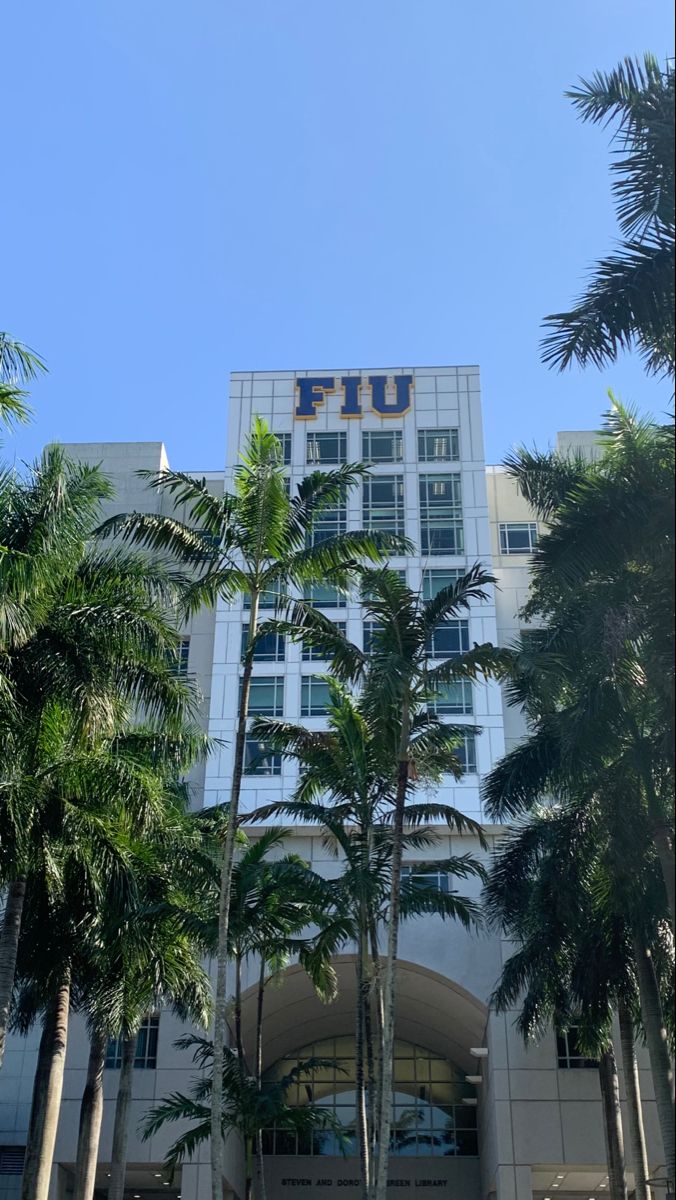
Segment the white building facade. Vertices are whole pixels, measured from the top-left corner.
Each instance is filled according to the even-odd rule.
[[[240,373],[231,376],[227,468],[205,477],[214,495],[227,488],[254,414],[263,417],[281,440],[292,489],[311,470],[365,460],[370,475],[322,520],[326,532],[372,527],[407,536],[415,546],[415,554],[390,561],[426,597],[479,560],[498,579],[498,587],[485,603],[473,605],[466,619],[447,623],[434,642],[433,655],[440,661],[479,641],[507,645],[518,635],[538,523],[502,469],[485,466],[478,367],[451,367]],[[450,1200],[600,1200],[608,1191],[598,1076],[577,1053],[573,1038],[550,1036],[527,1050],[513,1026],[514,1014],[496,1015],[488,1004],[507,949],[495,935],[472,934],[449,922],[427,917],[403,926],[400,948],[395,1085],[399,1130],[389,1172],[393,1195],[446,1197]],[[344,1059],[347,1074],[316,1080],[315,1098],[349,1125],[355,988],[353,959],[348,947],[336,964],[341,988],[335,1004],[320,1005],[300,967],[292,967],[266,1000],[265,1067],[313,1054]],[[162,1172],[162,1159],[178,1128],[174,1127],[143,1143],[136,1131],[146,1109],[172,1091],[187,1090],[193,1071],[191,1060],[172,1046],[182,1029],[168,1012],[150,1019],[137,1049],[127,1194],[129,1200],[205,1200],[210,1195],[207,1147],[171,1181]],[[196,807],[229,799],[243,632],[249,616],[243,603],[219,603],[215,612],[200,612],[185,631],[183,667],[198,676],[204,697],[203,724],[223,745],[194,779]],[[496,683],[479,681],[451,692],[439,715],[467,727],[462,780],[446,779],[437,797],[484,824],[490,842],[501,832],[486,824],[481,799],[482,778],[524,732],[519,713],[506,708]],[[263,643],[253,670],[252,710],[322,728],[326,689],[321,677],[329,667],[298,646],[278,637]],[[342,1157],[326,1135],[306,1142],[269,1130],[265,1142],[268,1199],[358,1195],[355,1157]],[[37,1037],[12,1038],[0,1076],[0,1199],[18,1196],[21,1150],[26,1140]],[[168,465],[161,443],[72,445],[72,456],[103,464],[117,488],[113,511],[169,511],[168,499],[144,489],[134,471]],[[83,1024],[76,1016],[72,1025],[52,1187],[55,1200],[70,1196],[88,1048]],[[244,813],[290,794],[296,779],[294,768],[250,741],[242,797]],[[318,586],[309,598],[359,645],[369,636],[358,600]],[[328,854],[318,830],[298,826],[288,831],[287,845],[327,878],[339,873],[341,864]],[[97,1195],[105,1196],[118,1065],[110,1047]],[[474,839],[439,832],[439,844],[406,864],[410,871],[424,869],[424,861],[480,849]],[[640,1070],[652,1174],[661,1163],[650,1073]],[[231,1138],[228,1144],[228,1180],[233,1200],[244,1200],[241,1148]],[[245,1035],[254,1021],[252,988],[245,998]],[[469,894],[476,885],[463,880],[458,889]],[[528,440],[528,430],[515,430],[516,439]],[[576,444],[570,433],[561,444]]]

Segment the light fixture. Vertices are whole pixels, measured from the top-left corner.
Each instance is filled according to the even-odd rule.
[[[464,1105],[469,1106],[476,1107],[478,1103],[477,1099],[474,1097],[463,1097],[462,1102]]]
[[[155,1178],[162,1178],[162,1173],[158,1172],[155,1172],[154,1175]]]
[[[488,1058],[488,1048],[484,1047],[470,1047],[470,1053],[473,1057],[480,1058]]]
[[[482,1075],[466,1075],[465,1079],[467,1083],[474,1085],[480,1084],[482,1081]]]

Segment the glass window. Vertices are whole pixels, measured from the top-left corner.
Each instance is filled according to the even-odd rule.
[[[459,760],[464,773],[475,774],[477,771],[476,746],[476,739],[474,733],[468,732],[459,746],[455,748],[454,752]]]
[[[363,626],[363,650],[366,655],[372,653],[374,635],[382,628],[380,623],[373,621],[364,621]]]
[[[307,717],[326,716],[330,699],[329,686],[326,681],[316,676],[304,676],[301,681],[301,717]]]
[[[178,644],[169,651],[167,655],[168,665],[174,674],[180,678],[186,678],[188,674],[188,670],[190,638],[186,636],[180,638]]]
[[[134,1067],[140,1069],[156,1069],[159,1025],[159,1014],[149,1014],[144,1020],[137,1034]],[[105,1067],[111,1069],[120,1069],[122,1062],[122,1038],[109,1039],[106,1054]]]
[[[255,715],[281,717],[283,713],[284,679],[280,676],[273,677],[261,676],[255,676],[251,680],[248,709],[248,715]],[[240,695],[241,693],[241,680],[240,682]]]
[[[430,710],[440,715],[447,714],[471,714],[473,710],[472,682],[467,679],[452,681],[441,687],[429,704]]]
[[[579,1034],[578,1027],[572,1025],[566,1032],[556,1032],[558,1067],[562,1069],[598,1068],[598,1062],[585,1056],[582,1052],[579,1045]]]
[[[401,873],[403,878],[409,879],[413,883],[419,883],[428,887],[433,887],[443,893],[448,894],[451,890],[451,876],[449,872],[440,869],[433,865],[428,867],[423,861],[419,863],[402,864]]]
[[[252,736],[248,735],[245,742],[244,774],[260,776],[280,776],[282,760],[281,754],[274,752],[262,742]]]
[[[425,601],[434,598],[441,590],[456,584],[465,573],[462,568],[442,568],[440,569],[424,569],[423,574],[422,596]]]
[[[464,541],[462,519],[461,488],[461,480],[459,475],[439,475],[421,475],[419,483],[421,531],[421,553],[434,555],[441,554],[458,555],[464,553]]]
[[[466,1082],[464,1072],[448,1061],[437,1057],[422,1047],[396,1041],[392,1098],[393,1118],[391,1153],[397,1156],[477,1156],[477,1108],[463,1103],[463,1099],[475,1098],[476,1089]],[[314,1058],[331,1060],[330,1065],[309,1072],[287,1095],[289,1102],[296,1105],[314,1105],[329,1110],[342,1128],[343,1136],[340,1140],[333,1130],[315,1130],[310,1134],[271,1128],[264,1132],[264,1145],[268,1153],[283,1154],[340,1155],[342,1139],[344,1154],[355,1158],[359,1152],[356,1131],[356,1085],[354,1039],[338,1036],[310,1045],[276,1064],[268,1076],[278,1079],[296,1069],[301,1062]]]
[[[268,633],[259,638],[255,647],[253,657],[253,662],[283,662],[285,658],[285,640],[283,635],[275,633]],[[244,658],[248,642],[248,627],[243,625],[241,647],[242,658]]]
[[[457,428],[449,429],[432,429],[418,432],[418,456],[420,462],[453,462],[459,460],[459,433]]]
[[[388,463],[398,463],[403,461],[403,435],[401,430],[362,432],[362,458],[364,462],[369,464]]]
[[[307,545],[313,545],[331,539],[347,531],[347,503],[346,496],[343,496],[339,503],[321,509],[316,516],[313,526],[307,537]]]
[[[311,433],[307,434],[306,450],[307,454],[307,463],[313,465],[339,465],[347,462],[347,436],[345,432],[331,432]]]
[[[319,608],[340,607],[346,607],[346,597],[335,588],[329,585],[316,583],[308,586],[305,592],[305,601],[313,607]]]
[[[375,531],[381,531],[403,536],[405,531],[404,510],[404,481],[402,475],[381,475],[368,478],[364,481],[363,502],[363,520],[364,528]]]
[[[444,659],[458,656],[469,650],[469,624],[467,620],[461,619],[454,619],[442,622],[437,625],[428,641],[427,650],[430,657],[436,659]]]
[[[519,522],[515,523],[503,523],[499,525],[500,551],[502,555],[528,555],[532,553],[537,543],[538,535],[538,528],[536,523]]]
[[[309,645],[304,642],[302,648],[302,661],[312,662],[325,661],[330,658],[330,654],[325,646],[317,645]],[[346,631],[346,621],[337,621],[335,624],[338,631],[345,635]]]
[[[268,590],[263,592],[259,600],[259,608],[273,608],[277,603],[281,594],[281,584],[277,582]],[[249,593],[244,593],[243,598],[243,608],[248,611],[251,606],[251,597]]]
[[[280,443],[282,455],[282,461],[285,466],[290,465],[291,461],[292,433],[288,432],[283,433],[276,433],[275,436]]]

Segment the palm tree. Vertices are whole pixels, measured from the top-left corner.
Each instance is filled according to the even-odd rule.
[[[3,707],[2,781],[0,785],[0,877],[8,892],[0,941],[0,1058],[4,1045],[23,904],[33,854],[44,832],[41,820],[43,791],[49,794],[52,769],[62,758],[50,758],[52,743],[58,756],[64,756],[64,729],[67,725],[73,754],[89,744],[89,738],[114,731],[131,705],[143,707],[150,717],[164,713],[180,717],[191,712],[197,699],[192,686],[176,678],[167,662],[167,652],[178,641],[172,612],[181,576],[147,556],[118,549],[103,554],[86,546],[98,516],[101,500],[111,493],[99,470],[70,463],[59,450],[49,450],[25,484],[13,477],[0,481],[0,540],[8,549],[0,558],[0,703]]]
[[[98,744],[75,755],[67,719],[61,721],[62,752],[49,758],[55,762],[42,793],[38,845],[33,846],[17,961],[17,980],[20,985],[16,1008],[17,1026],[24,1031],[42,1010],[44,1016],[22,1188],[23,1200],[47,1200],[63,1078],[70,1007],[76,1004],[89,968],[90,946],[99,934],[107,914],[117,914],[138,904],[139,868],[147,864],[147,851],[138,839],[149,834],[163,817],[163,797],[153,778],[123,758],[117,746]],[[48,713],[53,738],[59,729],[57,713]]]
[[[196,579],[184,602],[191,611],[204,603],[215,604],[218,597],[229,603],[243,593],[250,603],[247,647],[244,655],[236,734],[228,828],[222,856],[219,916],[219,939],[214,1017],[214,1093],[212,1143],[212,1200],[223,1200],[223,1143],[219,1117],[227,1030],[227,994],[226,981],[229,905],[244,758],[250,685],[261,599],[267,594],[328,579],[340,587],[350,580],[359,561],[378,561],[381,550],[406,550],[407,542],[378,533],[348,532],[328,535],[318,524],[321,515],[341,504],[346,492],[366,473],[360,465],[346,465],[329,472],[314,472],[299,484],[295,496],[289,496],[280,443],[263,421],[257,417],[239,466],[235,470],[233,491],[217,498],[211,494],[206,483],[181,473],[165,472],[149,477],[152,485],[168,493],[177,505],[184,505],[188,519],[145,514],[131,514],[108,523],[105,529],[170,555],[193,569]]]
[[[650,372],[674,373],[674,63],[669,61],[663,71],[655,57],[647,53],[642,61],[628,58],[610,73],[598,73],[567,94],[585,122],[606,123],[620,119],[614,137],[619,157],[613,164],[616,207],[622,239],[618,253],[600,260],[589,284],[571,311],[546,316],[544,325],[550,329],[542,344],[542,361],[564,370],[574,358],[583,366],[590,362],[600,368],[616,360],[620,351],[636,345]]]
[[[353,799],[357,782],[363,799],[390,801],[392,818],[389,867],[388,938],[382,989],[382,1063],[377,1144],[377,1168],[370,1173],[366,1153],[365,1123],[362,1111],[362,1168],[365,1178],[373,1177],[372,1194],[378,1200],[385,1196],[391,1124],[392,1065],[394,1038],[394,993],[401,897],[401,866],[408,796],[423,769],[428,781],[449,773],[459,777],[463,770],[455,751],[468,729],[444,724],[428,711],[429,701],[452,682],[502,671],[504,656],[488,643],[432,667],[429,661],[434,630],[445,621],[470,608],[471,602],[485,600],[492,578],[477,565],[456,583],[426,602],[408,588],[396,573],[386,569],[362,571],[362,594],[366,618],[373,620],[374,632],[369,656],[345,640],[328,620],[297,605],[290,607],[288,622],[274,621],[272,627],[325,648],[331,657],[334,674],[361,683],[362,693],[359,708],[377,757],[365,764],[361,779],[351,784]],[[428,806],[429,819],[441,818],[459,830],[470,830],[481,838],[480,829],[453,808]],[[291,730],[290,745],[299,758],[313,752],[316,771],[316,752],[312,745],[313,734]],[[283,744],[285,731],[281,726],[279,743],[272,723],[260,723],[256,727],[270,735],[274,744]],[[351,733],[363,746],[364,736],[357,723]]]
[[[14,422],[26,422],[30,416],[30,409],[26,401],[26,392],[22,386],[46,370],[46,366],[36,353],[4,332],[0,332],[0,424],[10,425]]]
[[[167,729],[138,726],[116,740],[116,752],[150,772],[164,796],[159,818],[144,834],[142,853],[136,861],[137,887],[130,906],[101,909],[88,927],[87,948],[76,990],[78,1006],[87,1013],[90,1036],[90,1054],[87,1081],[82,1099],[75,1176],[75,1200],[92,1200],[96,1169],[102,1111],[102,1077],[108,1040],[120,1039],[122,1064],[115,1113],[115,1131],[110,1186],[115,1196],[123,1188],[128,1132],[128,1119],[138,1027],[149,1012],[168,1005],[181,1016],[205,1025],[209,1011],[209,984],[197,960],[205,947],[193,929],[192,913],[208,885],[199,822],[187,813],[190,793],[180,778],[209,749],[209,740],[195,728]]]
[[[342,1130],[330,1111],[308,1105],[300,1107],[288,1101],[288,1095],[298,1082],[311,1077],[314,1071],[335,1066],[334,1060],[311,1058],[302,1061],[280,1078],[265,1079],[261,1088],[235,1051],[228,1047],[225,1058],[222,1097],[221,1127],[223,1132],[236,1131],[244,1142],[246,1175],[245,1200],[253,1200],[254,1192],[253,1162],[255,1141],[260,1131],[271,1126],[306,1134],[328,1129],[340,1136]],[[213,1044],[201,1038],[185,1037],[177,1040],[176,1045],[182,1049],[192,1049],[195,1063],[205,1073],[193,1082],[189,1095],[173,1093],[148,1113],[143,1124],[143,1138],[150,1138],[166,1123],[188,1120],[193,1122],[192,1128],[177,1138],[169,1150],[164,1164],[171,1174],[184,1159],[192,1157],[199,1146],[211,1138],[213,1078]],[[259,1190],[255,1200],[263,1200]]]
[[[635,1031],[639,1024],[640,973],[633,949],[637,927],[657,926],[664,897],[651,846],[640,823],[624,829],[621,840],[608,832],[607,813],[598,797],[570,797],[565,806],[540,810],[509,834],[498,847],[486,891],[487,909],[492,922],[517,943],[517,949],[505,965],[492,1001],[501,1012],[521,1001],[519,1026],[525,1038],[539,1037],[552,1020],[560,1029],[572,1022],[577,1026],[585,1052],[599,1060],[611,1169],[618,1194],[624,1196],[620,1152],[621,1135],[611,1050],[610,1030],[613,1013],[618,1012],[637,1200],[649,1200],[647,1161],[635,1049]],[[671,1154],[668,1131],[664,1140],[667,1157]],[[633,846],[634,859],[629,858],[628,847]]]
[[[601,459],[591,464],[521,451],[507,462],[522,494],[549,525],[534,554],[531,594],[523,614],[526,620],[546,623],[546,631],[533,631],[518,657],[519,669],[511,688],[514,702],[524,705],[531,724],[531,736],[503,761],[486,788],[488,811],[499,819],[515,816],[540,799],[546,789],[598,772],[602,773],[614,762],[635,783],[634,802],[643,809],[660,861],[673,921],[675,916],[673,803],[674,679],[673,428],[659,428],[614,404],[603,431]]]

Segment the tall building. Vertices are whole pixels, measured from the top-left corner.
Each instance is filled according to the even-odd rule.
[[[231,380],[227,466],[204,477],[215,495],[230,486],[234,466],[255,414],[264,417],[281,440],[291,488],[309,471],[362,460],[371,465],[368,478],[322,519],[319,535],[364,527],[407,535],[416,553],[390,562],[426,598],[480,560],[499,581],[490,598],[438,630],[430,653],[440,662],[477,642],[510,643],[519,632],[519,611],[527,596],[530,553],[538,536],[538,522],[503,470],[484,463],[478,367],[238,373]],[[526,1049],[514,1027],[514,1014],[496,1015],[488,1004],[507,948],[497,935],[468,933],[458,924],[428,916],[403,925],[397,981],[397,1044],[395,1068],[395,1142],[389,1184],[400,1197],[441,1196],[457,1200],[599,1200],[609,1192],[598,1075],[577,1048],[574,1030]],[[335,962],[341,988],[334,1004],[321,1005],[301,968],[294,964],[266,999],[264,1055],[266,1069],[314,1055],[340,1059],[344,1072],[325,1072],[312,1083],[312,1099],[334,1111],[348,1129],[354,1117],[354,961],[349,949]],[[179,1128],[169,1126],[145,1143],[136,1131],[146,1109],[172,1091],[187,1090],[194,1071],[190,1057],[172,1046],[183,1029],[169,1012],[149,1015],[138,1041],[126,1195],[131,1200],[205,1200],[210,1194],[207,1146],[171,1180],[163,1176],[162,1159]],[[201,611],[185,629],[180,668],[198,675],[204,697],[203,724],[223,746],[193,780],[197,807],[228,800],[246,605],[220,602],[214,612]],[[441,717],[467,726],[461,780],[446,779],[437,796],[483,824],[490,844],[501,832],[486,822],[481,799],[481,779],[524,732],[520,714],[506,707],[496,682],[479,682],[451,688],[438,707]],[[271,1129],[264,1134],[268,1200],[339,1196],[357,1198],[356,1157],[342,1156],[329,1133],[307,1140]],[[328,663],[295,644],[275,636],[261,644],[254,667],[251,710],[323,727]],[[0,1076],[0,1199],[18,1196],[20,1164],[28,1123],[37,1038],[12,1039]],[[117,488],[113,511],[170,511],[168,497],[146,490],[134,472],[168,466],[161,443],[70,445],[72,456],[103,464]],[[54,1199],[70,1197],[88,1049],[83,1021],[73,1017],[52,1186]],[[296,779],[294,768],[249,739],[242,799],[244,813],[289,794]],[[362,646],[370,635],[359,603],[327,586],[313,587],[307,598]],[[298,852],[325,878],[341,871],[316,828],[290,827],[286,849]],[[107,1062],[98,1195],[105,1197],[120,1049],[111,1043]],[[408,856],[406,871],[424,873],[426,862],[469,851],[482,853],[476,840],[439,830],[437,845]],[[661,1161],[650,1073],[641,1059],[641,1079],[652,1171]],[[227,1143],[227,1176],[233,1200],[243,1200],[243,1150],[233,1136]],[[245,1037],[254,1023],[254,975],[244,995]],[[563,434],[560,444],[593,446],[593,434]],[[458,885],[466,895],[479,892],[471,879]]]

